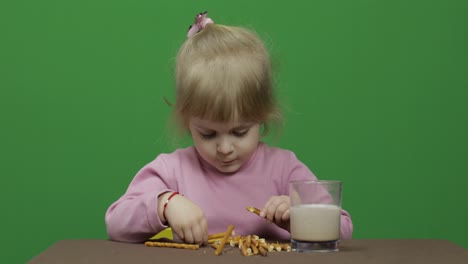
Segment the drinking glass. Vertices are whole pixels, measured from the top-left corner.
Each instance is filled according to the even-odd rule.
[[[291,243],[293,251],[302,252],[330,252],[339,250],[341,210],[341,205],[342,181],[317,180],[315,181],[310,180],[290,181],[290,198],[291,202],[290,219]]]

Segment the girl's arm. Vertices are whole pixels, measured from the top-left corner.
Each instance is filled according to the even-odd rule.
[[[341,240],[346,239],[350,239],[352,238],[353,228],[353,224],[349,213],[346,211],[342,209],[341,212],[341,217],[340,236]]]
[[[159,202],[158,197],[162,194],[172,191],[177,191],[177,184],[174,177],[169,177],[163,160],[159,157],[141,169],[133,179],[124,195],[111,205],[108,209],[105,216],[105,221],[109,238],[113,240],[125,242],[140,242],[144,241],[167,227],[166,223],[160,217],[158,213]]]

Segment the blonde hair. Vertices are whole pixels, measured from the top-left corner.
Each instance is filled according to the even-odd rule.
[[[189,117],[197,117],[217,122],[226,122],[237,120],[261,123],[265,125],[265,133],[268,129],[268,124],[272,123],[279,124],[281,120],[281,113],[277,104],[274,94],[271,62],[267,51],[263,43],[255,33],[244,28],[213,24],[209,24],[201,31],[185,41],[179,50],[177,57],[175,77],[176,87],[176,101],[174,109],[176,117],[183,129],[187,129]]]

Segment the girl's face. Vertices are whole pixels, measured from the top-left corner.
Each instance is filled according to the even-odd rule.
[[[256,123],[233,122],[223,123],[213,122],[208,120],[191,117],[189,121],[189,127],[196,149],[203,159],[221,172],[226,173],[232,173],[237,171],[250,157],[255,151],[260,139],[260,124]]]

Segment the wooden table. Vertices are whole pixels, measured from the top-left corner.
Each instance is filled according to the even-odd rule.
[[[202,263],[206,264],[215,263],[231,264],[248,263],[276,263],[280,264],[307,263],[325,264],[330,263],[355,263],[364,264],[369,263],[376,264],[394,263],[429,264],[468,264],[468,251],[454,243],[444,240],[353,240],[343,241],[340,246],[340,252],[320,253],[271,252],[265,257],[259,255],[246,257],[242,256],[238,249],[227,245],[223,254],[219,256],[214,256],[214,250],[210,247],[202,247],[197,250],[147,247],[142,244],[136,244],[122,243],[104,240],[64,240],[58,242],[28,262],[30,264],[66,264],[91,263],[109,264],[132,263],[139,264],[152,263],[176,264],[193,263]]]

